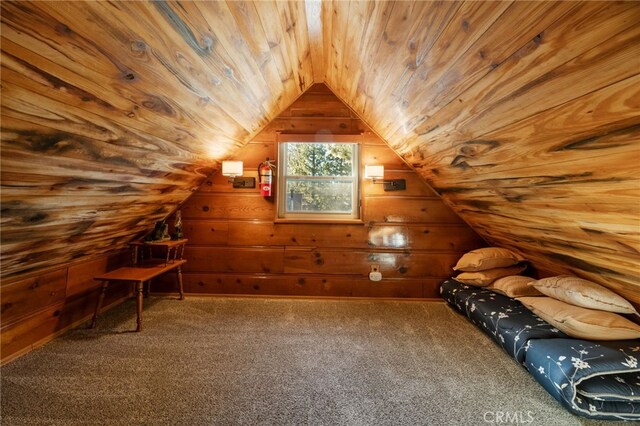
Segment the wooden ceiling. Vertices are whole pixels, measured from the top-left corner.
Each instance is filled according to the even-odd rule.
[[[121,247],[185,200],[219,160],[230,156],[315,82],[324,82],[442,195],[445,201],[492,244],[519,249],[539,267],[593,279],[639,301],[640,183],[637,165],[640,154],[640,2],[393,2],[308,0],[304,2],[2,2],[2,271],[6,276]]]

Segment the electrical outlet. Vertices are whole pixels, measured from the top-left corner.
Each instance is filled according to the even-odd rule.
[[[380,268],[379,264],[371,264],[371,271],[369,272],[380,272]]]

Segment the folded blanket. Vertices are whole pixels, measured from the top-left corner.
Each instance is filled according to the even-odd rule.
[[[537,381],[553,396],[574,413],[593,418],[607,419],[640,420],[640,342],[632,340],[622,341],[593,342],[575,339],[553,339],[551,340],[531,340],[526,355],[526,367]]]

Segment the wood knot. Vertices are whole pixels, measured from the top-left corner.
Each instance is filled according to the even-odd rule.
[[[260,290],[260,286],[259,285],[255,285],[254,284],[253,289],[257,291]]]
[[[47,218],[47,214],[40,212],[39,212],[35,214],[27,217],[26,216],[25,221],[31,223],[35,223],[40,222]]]
[[[299,278],[298,280],[298,284],[302,286],[305,284],[305,279],[303,278]]]
[[[131,81],[135,80],[135,75],[133,73],[129,72],[125,74],[124,73],[123,78],[124,80]]]
[[[408,270],[408,268],[404,266],[402,266],[398,268],[398,272],[401,274],[405,274]]]
[[[58,23],[55,27],[55,31],[60,34],[72,34],[73,32],[66,24],[62,23]]]
[[[209,206],[206,206],[206,205],[202,207],[202,209],[204,212],[208,212],[209,210]]]
[[[324,263],[325,263],[323,259],[319,258],[317,259],[316,259],[315,263],[320,266],[324,265]]]

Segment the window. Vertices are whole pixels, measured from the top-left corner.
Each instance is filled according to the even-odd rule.
[[[350,220],[359,219],[360,215],[359,189],[360,147],[353,137],[354,142],[331,141],[311,142],[291,140],[279,144],[278,167],[278,188],[277,192],[278,210],[278,218],[283,219],[312,220]]]

